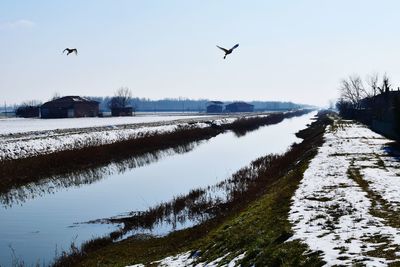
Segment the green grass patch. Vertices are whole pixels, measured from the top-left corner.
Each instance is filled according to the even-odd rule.
[[[230,260],[241,253],[246,252],[245,258],[241,261],[242,266],[250,266],[254,264],[257,266],[322,266],[324,262],[320,258],[318,253],[311,253],[307,254],[308,249],[307,246],[297,241],[286,242],[292,235],[291,225],[287,219],[290,208],[290,201],[292,196],[297,188],[298,184],[307,165],[306,162],[302,164],[275,183],[263,197],[250,205],[242,212],[238,215],[224,223],[219,227],[211,232],[207,237],[199,241],[195,246],[204,252],[199,260],[209,262],[231,251],[231,254],[226,257],[226,261]]]

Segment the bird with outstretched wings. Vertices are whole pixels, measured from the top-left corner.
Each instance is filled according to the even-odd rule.
[[[221,47],[217,45],[217,47],[225,52],[225,54],[223,58],[225,59],[227,55],[231,54],[235,48],[236,49],[239,45],[240,44],[237,44],[232,47],[233,48],[228,49]]]
[[[76,53],[74,54],[78,55],[78,52],[76,48],[65,48],[63,52],[63,54],[66,50],[67,51],[67,55],[71,54],[72,53]]]

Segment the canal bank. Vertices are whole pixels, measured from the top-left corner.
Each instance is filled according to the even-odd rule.
[[[65,264],[72,266],[92,266],[96,264],[107,266],[123,266],[135,264],[150,266],[193,266],[199,262],[202,267],[206,262],[212,266],[228,264],[240,259],[242,266],[274,266],[284,263],[290,266],[321,266],[323,262],[318,253],[307,253],[307,247],[298,241],[285,242],[292,236],[291,226],[287,218],[290,208],[291,199],[308,165],[309,160],[313,158],[323,141],[322,137],[326,126],[332,122],[327,116],[321,116],[319,120],[306,129],[299,132],[298,136],[304,139],[301,143],[294,145],[285,153],[275,156],[268,155],[260,158],[233,174],[233,182],[240,180],[246,187],[245,191],[235,190],[239,195],[236,202],[228,203],[228,207],[220,202],[219,207],[227,207],[219,216],[191,228],[173,232],[162,238],[152,238],[147,235],[138,235],[116,243],[108,243],[105,239],[89,243],[82,252],[73,253],[71,257],[67,257],[57,262],[56,267]]]

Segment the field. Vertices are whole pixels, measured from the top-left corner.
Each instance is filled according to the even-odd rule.
[[[202,122],[207,122],[217,120],[215,123],[220,123],[231,122],[237,118],[237,115],[231,116],[219,116],[214,118],[213,116],[166,116],[146,116],[128,117],[94,118],[56,119],[0,119],[0,160],[23,158],[46,154],[64,150],[78,149],[86,146],[108,144],[127,139],[131,139],[138,135],[171,132],[178,128],[187,126],[196,127],[194,126],[203,127],[208,125]]]
[[[0,135],[7,134],[14,134],[26,132],[35,132],[52,130],[69,129],[112,126],[130,124],[147,123],[165,121],[170,121],[182,119],[188,119],[205,117],[205,114],[193,113],[195,114],[188,113],[186,116],[185,114],[167,113],[161,115],[141,113],[141,115],[125,117],[109,117],[101,118],[97,117],[85,118],[68,118],[60,119],[18,118],[0,118]]]

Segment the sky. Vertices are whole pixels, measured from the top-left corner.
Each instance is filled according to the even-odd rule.
[[[289,101],[323,106],[338,97],[339,80],[353,74],[359,74],[363,78],[372,72],[388,73],[395,87],[400,86],[400,1],[340,0],[305,0],[261,1],[187,0],[47,0],[0,0],[0,103],[18,103],[30,100],[47,101],[55,95],[111,96],[122,86],[131,88],[134,96],[155,99],[180,97],[198,99],[227,100],[268,100]],[[215,46],[231,47],[237,42],[240,46],[224,60],[223,52]],[[66,47],[77,47],[79,56],[61,54]]]

